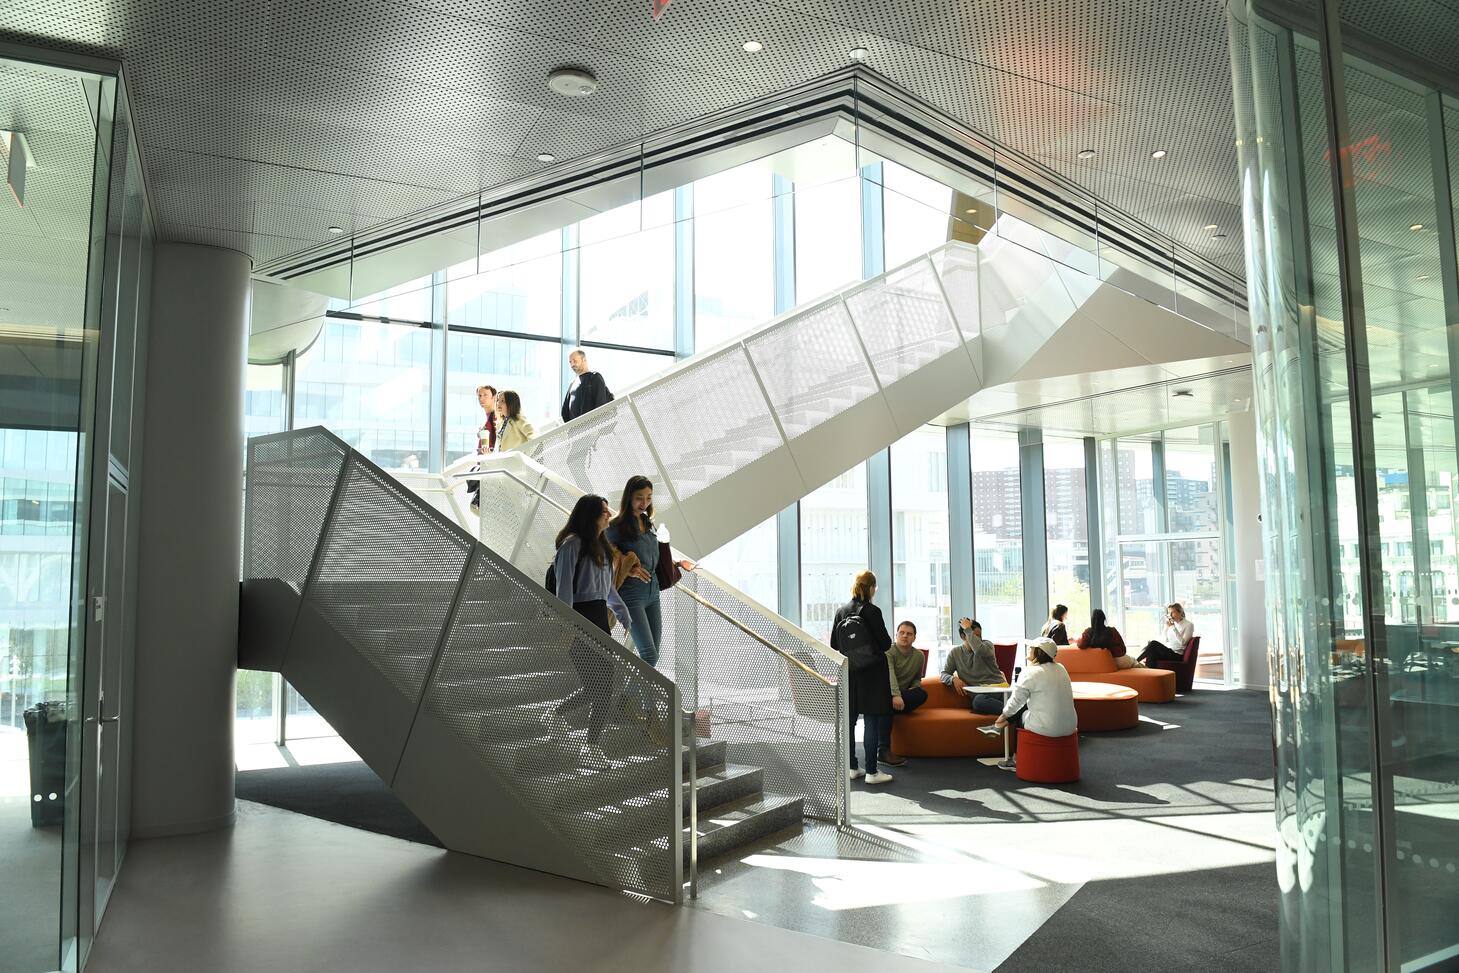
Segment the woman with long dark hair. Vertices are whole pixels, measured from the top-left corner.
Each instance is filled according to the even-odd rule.
[[[656,666],[660,655],[662,635],[662,618],[659,587],[656,576],[660,550],[656,527],[653,521],[653,485],[647,477],[635,474],[626,482],[618,514],[609,524],[605,537],[621,552],[636,554],[641,570],[629,575],[620,586],[619,593],[628,610],[630,621],[629,629],[636,649],[640,657],[651,666]]]
[[[1069,643],[1067,631],[1064,620],[1068,611],[1067,605],[1057,604],[1050,610],[1050,615],[1042,627],[1040,634],[1041,638],[1049,638],[1057,645],[1064,645]]]
[[[495,397],[495,406],[498,419],[497,451],[504,452],[520,448],[535,436],[534,428],[521,414],[521,405],[520,396],[514,390],[503,390]]]
[[[1107,625],[1106,616],[1102,610],[1096,609],[1091,612],[1091,625],[1079,637],[1077,644],[1080,649],[1103,648],[1109,651],[1117,666],[1122,669],[1133,667],[1134,659],[1129,655],[1121,633],[1114,627]]]
[[[556,595],[606,633],[612,632],[612,614],[627,628],[631,618],[614,585],[613,552],[603,536],[613,514],[605,498],[591,494],[580,497],[556,540],[557,550],[554,566]],[[561,713],[586,704],[590,708],[586,742],[582,748],[582,757],[594,766],[606,767],[609,761],[598,742],[608,719],[613,688],[613,665],[600,648],[574,638],[568,653],[583,685],[548,715],[549,728],[564,739],[569,734]]]

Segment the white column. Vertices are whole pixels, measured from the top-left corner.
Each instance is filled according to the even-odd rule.
[[[1254,412],[1249,411],[1229,416],[1231,456],[1229,473],[1232,483],[1232,522],[1235,562],[1230,568],[1236,578],[1237,643],[1232,654],[1238,684],[1251,688],[1264,688],[1268,685],[1266,596],[1262,560],[1264,556],[1262,537],[1259,461]]]
[[[147,371],[135,677],[132,812],[134,838],[185,833],[230,826],[234,818],[233,732],[241,529],[243,375],[249,310],[251,262],[245,254],[193,244],[159,243],[155,249]]]

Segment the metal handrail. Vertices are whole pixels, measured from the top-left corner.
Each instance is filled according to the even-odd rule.
[[[678,590],[723,619],[754,640],[828,686],[835,686],[833,681],[743,624],[716,605],[691,590],[685,588]],[[473,470],[463,474],[451,474],[458,480],[478,479],[487,475],[505,476],[553,506],[565,515],[570,515],[570,511],[555,500],[511,471],[498,469]],[[450,489],[438,491],[450,494]]]

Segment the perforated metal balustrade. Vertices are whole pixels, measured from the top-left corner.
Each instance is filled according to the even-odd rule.
[[[313,428],[249,441],[240,666],[279,670],[448,848],[673,901],[680,899],[684,873],[683,723],[677,687],[544,591],[539,580],[519,571],[331,433]]]

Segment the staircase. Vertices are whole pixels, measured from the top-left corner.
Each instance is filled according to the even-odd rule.
[[[245,567],[240,616],[239,667],[281,672],[447,848],[676,902],[698,859],[718,855],[801,822],[806,800],[796,793],[766,794],[767,769],[730,762],[728,740],[698,740],[676,685],[588,623],[331,433],[311,429],[250,440],[245,515]],[[594,705],[607,717],[598,742],[608,759],[599,763],[583,750]]]

